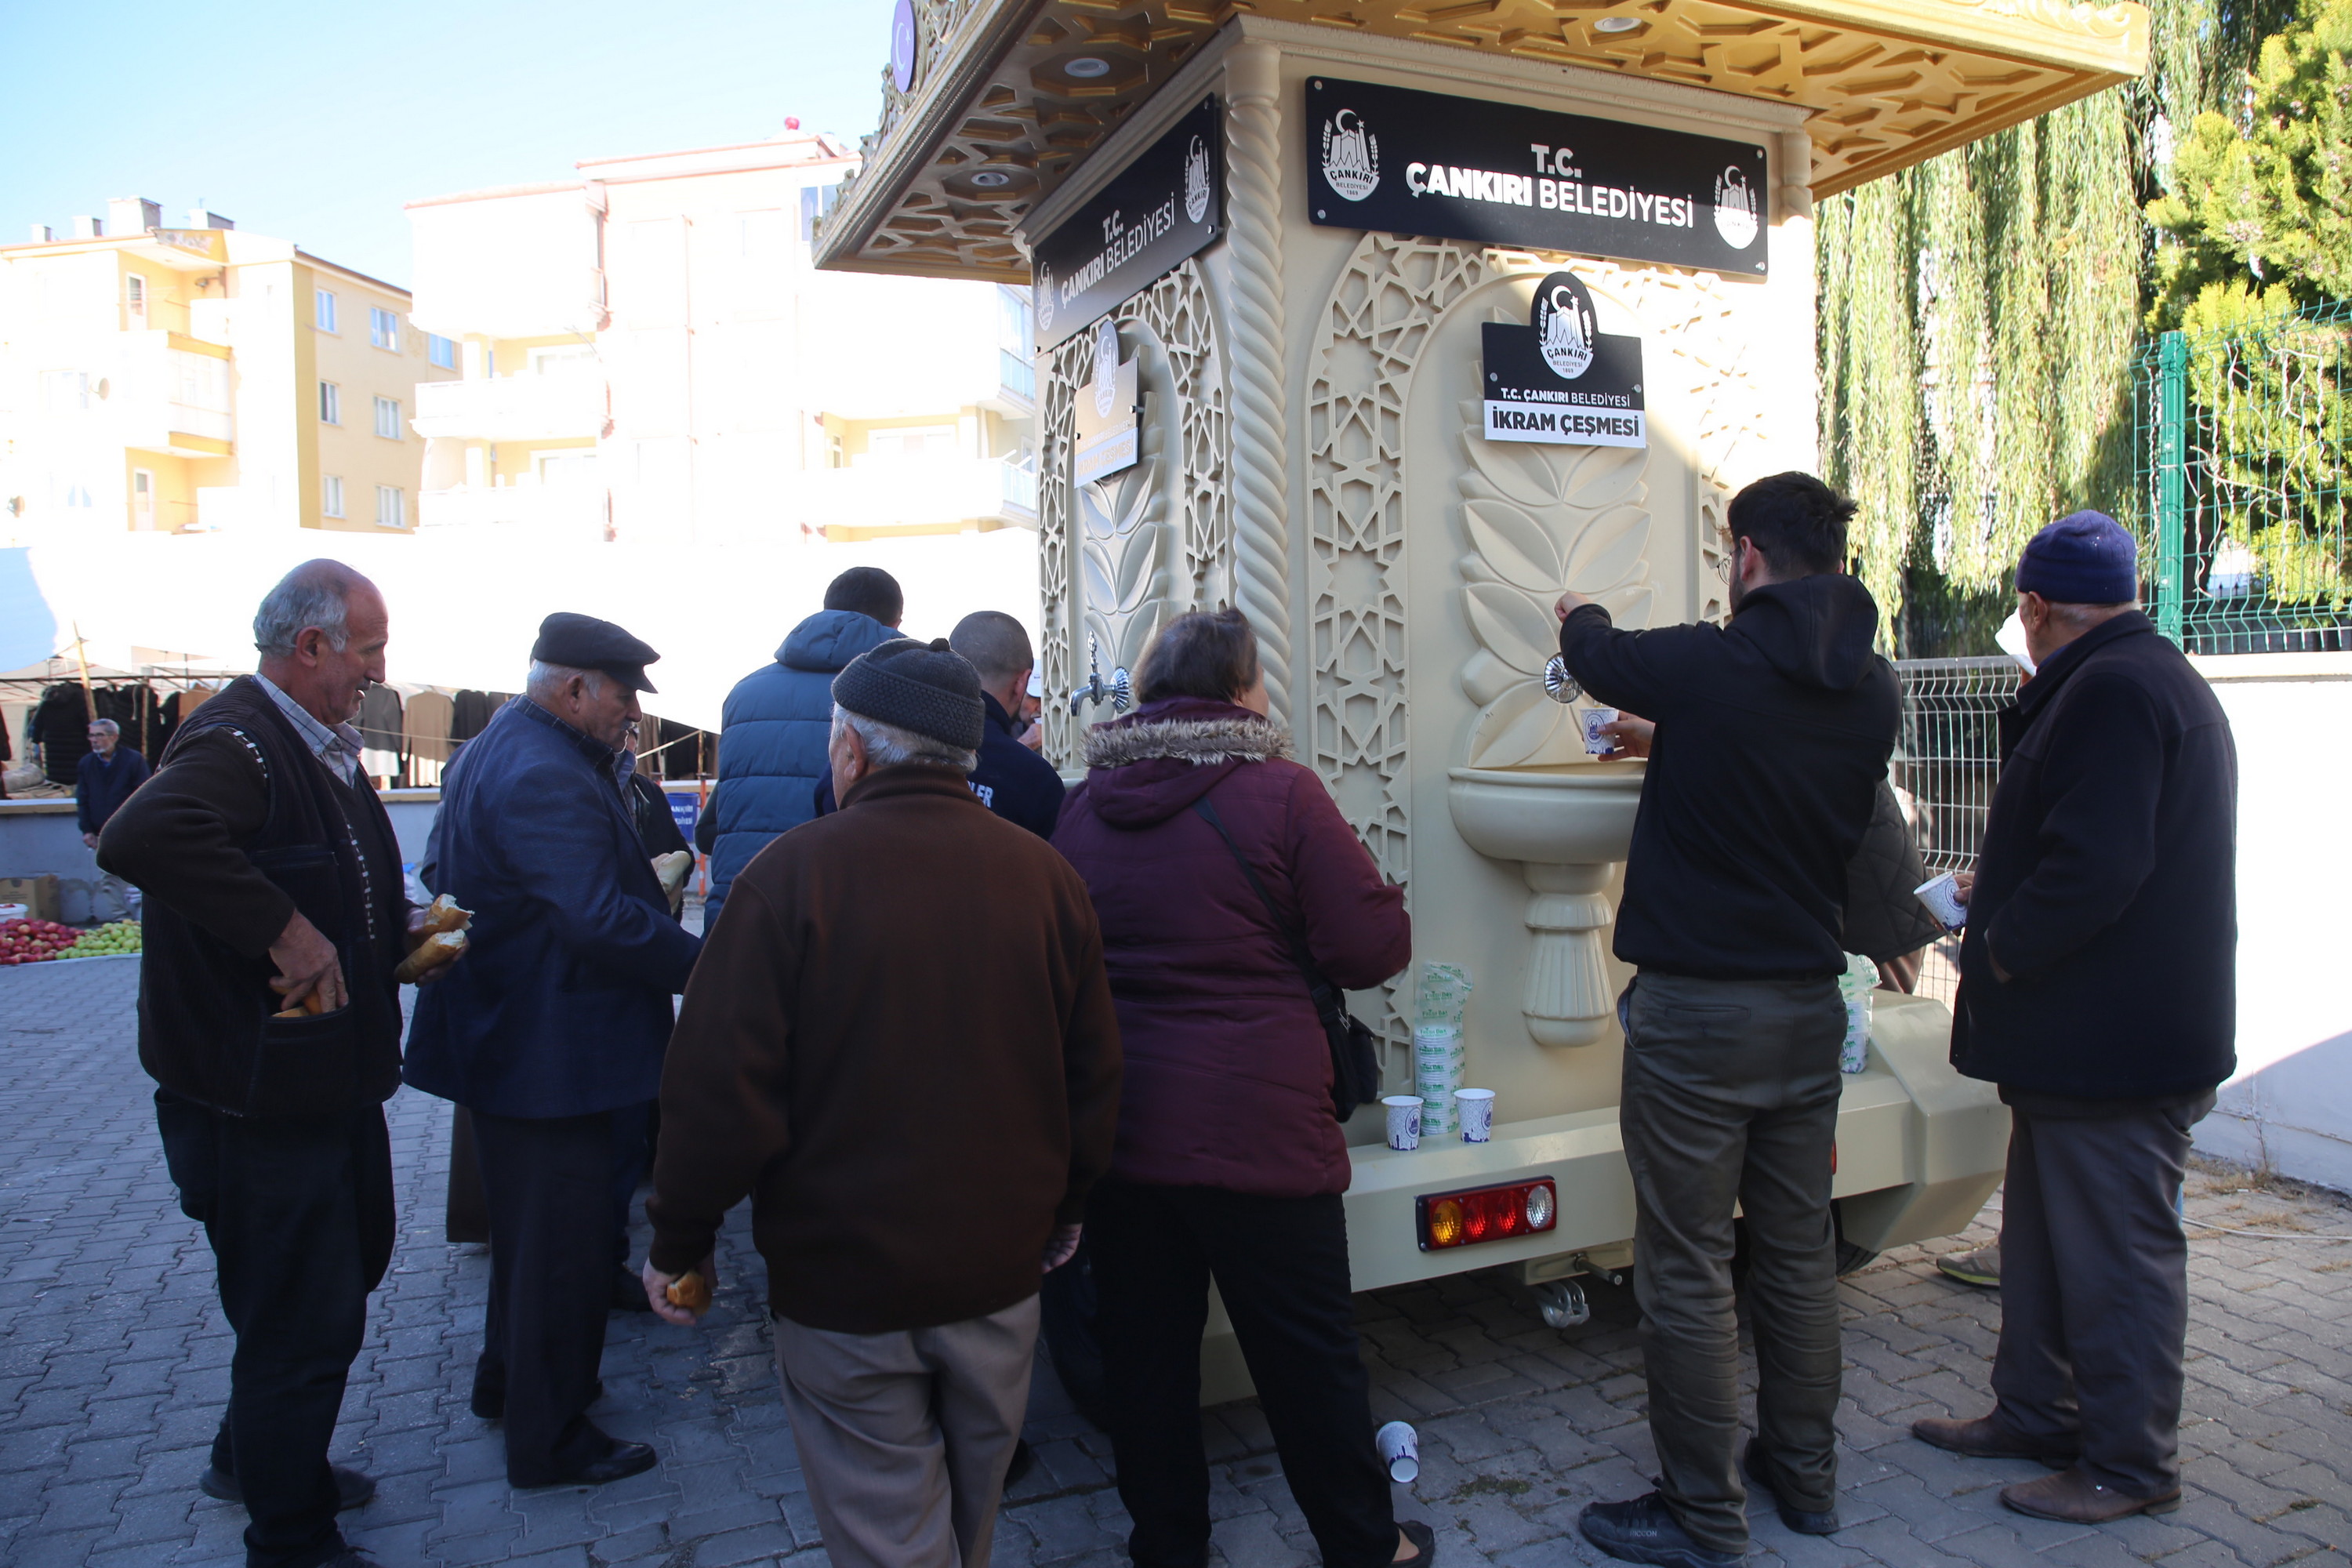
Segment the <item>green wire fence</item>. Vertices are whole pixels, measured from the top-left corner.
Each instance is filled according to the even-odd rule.
[[[2305,652],[2352,649],[2352,538],[2347,538],[2347,465],[2352,458],[2352,302],[2338,302],[2221,331],[2164,333],[2136,358],[2133,378],[2137,485],[2150,610],[2163,633],[2192,653]]]

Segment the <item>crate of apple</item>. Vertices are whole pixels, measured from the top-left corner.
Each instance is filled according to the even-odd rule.
[[[81,933],[73,928],[52,921],[36,919],[16,919],[0,924],[0,967],[49,960],[79,941]]]

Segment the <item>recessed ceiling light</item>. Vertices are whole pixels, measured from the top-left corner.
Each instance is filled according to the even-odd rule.
[[[971,175],[971,184],[976,186],[987,188],[1003,187],[1010,183],[1010,175],[999,171],[982,171]]]
[[[1639,17],[1620,15],[1603,16],[1596,19],[1591,25],[1596,33],[1615,34],[1630,32],[1637,29],[1643,25]]]
[[[1110,68],[1108,61],[1097,57],[1077,57],[1068,61],[1064,68],[1068,76],[1084,79],[1097,79],[1108,75]]]

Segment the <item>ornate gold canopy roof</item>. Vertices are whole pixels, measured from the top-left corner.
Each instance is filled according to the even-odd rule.
[[[2148,54],[2148,13],[2129,1],[2099,7],[2043,0],[1426,0],[1412,6],[1391,0],[914,0],[919,43],[912,88],[901,92],[886,68],[883,123],[865,142],[865,166],[824,230],[819,264],[844,268],[1027,281],[1026,260],[1014,225],[1232,17],[1244,16],[1652,78],[1811,110],[1814,192],[1827,195],[1908,165],[2143,73]]]

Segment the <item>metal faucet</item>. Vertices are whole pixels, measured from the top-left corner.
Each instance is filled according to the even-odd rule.
[[[1123,667],[1116,668],[1108,682],[1101,674],[1098,636],[1090,633],[1088,637],[1090,672],[1087,681],[1071,693],[1069,711],[1075,718],[1086,703],[1109,704],[1116,713],[1124,713],[1132,704],[1132,691],[1129,672]]]

